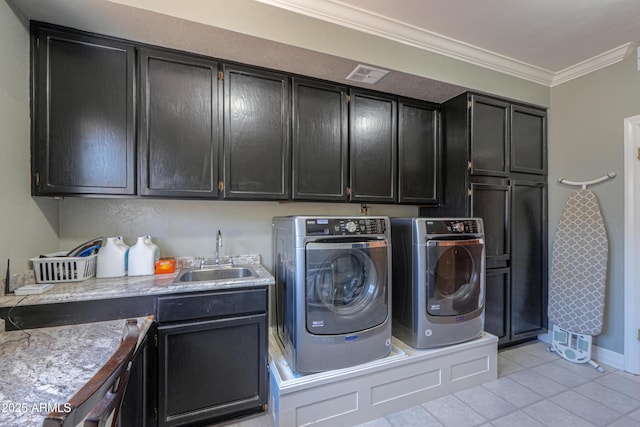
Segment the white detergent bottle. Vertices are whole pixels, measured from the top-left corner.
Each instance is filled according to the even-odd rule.
[[[155,270],[155,266],[156,262],[160,259],[160,248],[151,240],[151,236],[147,235],[146,237],[145,235],[145,240],[154,250],[154,258],[153,262],[154,272]]]
[[[126,275],[127,253],[129,248],[124,242],[121,236],[114,237],[109,237],[104,245],[99,250],[97,258],[96,277],[99,278],[105,278],[122,277]]]
[[[160,254],[159,248],[151,241],[150,236],[142,236],[144,237],[139,237],[135,245],[131,247],[129,251],[128,274],[130,276],[134,276],[151,275],[155,273],[155,264]]]

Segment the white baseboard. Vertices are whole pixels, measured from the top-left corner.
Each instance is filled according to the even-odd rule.
[[[617,353],[613,351],[593,345],[592,348],[592,359],[596,361],[601,364],[607,365],[613,368],[620,370],[624,370],[624,354]],[[544,334],[538,335],[539,340],[548,344],[552,344],[552,334],[550,330]]]
[[[551,344],[552,342],[552,335],[550,331],[548,331],[548,332],[544,334],[538,335],[538,340],[539,340],[548,344]]]

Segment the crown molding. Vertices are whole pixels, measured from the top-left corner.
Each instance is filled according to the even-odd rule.
[[[560,84],[621,61],[632,47],[630,43],[611,50],[556,73],[552,71],[520,61],[426,30],[332,0],[323,1],[311,0],[256,0],[256,1],[293,12],[394,41],[498,72],[550,87]]]
[[[551,84],[552,87],[609,66],[621,61],[634,49],[634,43],[627,43],[625,44],[567,68],[556,73]]]

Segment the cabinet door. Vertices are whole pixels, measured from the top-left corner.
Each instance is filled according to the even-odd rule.
[[[547,173],[547,150],[546,111],[517,105],[512,105],[511,110],[511,171],[543,175]]]
[[[157,332],[155,322],[147,332],[146,336],[138,346],[132,362],[129,379],[120,410],[119,425],[123,426],[149,427],[157,425],[155,409],[157,406],[157,351],[155,341]]]
[[[287,199],[289,195],[290,167],[290,98],[289,79],[287,75],[258,70],[246,67],[224,65],[224,198],[267,199]]]
[[[139,53],[140,82],[139,170],[140,195],[191,197],[217,197],[218,177],[218,149],[221,136],[218,93],[217,64],[198,57],[158,50],[141,49]]]
[[[471,216],[482,218],[484,227],[486,264],[487,268],[506,267],[509,259],[510,249],[509,218],[510,208],[510,185],[504,184],[471,183],[472,203],[472,209]]]
[[[396,114],[397,102],[394,98],[355,89],[351,89],[349,110],[350,120],[349,126],[350,148],[350,200],[364,202],[394,202],[396,198],[396,187],[397,119]]]
[[[512,218],[511,227],[512,231],[511,268],[512,283],[511,294],[511,332],[513,340],[533,336],[545,331],[547,326],[547,195],[546,183],[538,182],[512,180]]]
[[[159,426],[171,426],[189,424],[203,424],[239,413],[261,410],[267,401],[266,314],[261,314],[200,322],[174,324],[159,327]]]
[[[400,100],[398,104],[398,146],[399,182],[398,199],[399,203],[420,204],[438,204],[439,167],[440,163],[440,140],[439,112],[436,106],[427,103],[405,100]]]
[[[510,268],[501,268],[499,269],[486,269],[485,315],[485,325],[484,330],[498,337],[501,344],[508,342],[510,338],[510,312],[509,308],[510,294]]]
[[[130,195],[134,194],[135,129],[134,125],[135,55],[134,45],[114,40],[71,32],[35,26],[33,30],[33,132],[33,195],[61,194],[109,194]]]
[[[471,175],[484,175],[504,177],[508,176],[509,170],[509,118],[510,104],[499,100],[473,95],[471,99],[471,169]]]
[[[293,135],[292,162],[293,166],[292,179],[293,186],[292,199],[327,200],[346,200],[348,153],[348,116],[346,87],[302,79],[294,78],[293,83]]]

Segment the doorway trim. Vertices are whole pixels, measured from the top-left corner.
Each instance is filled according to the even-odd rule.
[[[624,370],[640,376],[640,340],[638,340],[640,332],[640,116],[634,116],[624,119],[624,185],[625,189],[624,204],[624,309],[625,316],[624,326]]]

